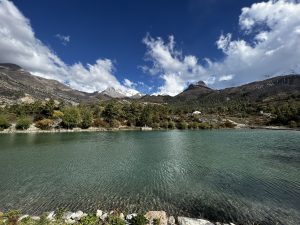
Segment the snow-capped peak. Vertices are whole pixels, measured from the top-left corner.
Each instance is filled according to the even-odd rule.
[[[143,95],[137,91],[133,89],[126,88],[122,88],[108,87],[103,91],[99,93],[104,94],[113,98],[120,98],[129,97],[133,97],[135,98],[139,96],[142,97]]]

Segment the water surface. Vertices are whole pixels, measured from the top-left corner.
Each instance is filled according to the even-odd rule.
[[[237,130],[224,130],[220,131],[190,131],[116,132],[37,134],[0,134],[0,211],[11,209],[19,209],[27,213],[39,213],[63,207],[73,210],[94,211],[98,208],[103,209],[118,209],[127,211],[164,210],[171,214],[206,218],[216,221],[229,221],[250,224],[256,222],[262,224],[300,224],[300,132],[293,131]]]

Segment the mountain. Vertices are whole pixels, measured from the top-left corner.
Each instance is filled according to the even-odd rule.
[[[107,96],[113,98],[129,98],[138,99],[142,97],[143,95],[135,90],[127,89],[125,90],[112,87],[108,87],[108,88],[101,92],[100,91],[100,95]]]
[[[220,90],[215,90],[210,88],[202,81],[190,85],[186,90],[174,97],[158,95],[159,96],[143,95],[134,90],[123,90],[111,87],[101,92],[87,93],[76,90],[55,80],[45,79],[31,74],[23,69],[18,65],[6,63],[0,64],[0,105],[21,102],[31,102],[37,100],[44,100],[48,98],[52,98],[56,100],[72,103],[103,101],[114,98],[132,100],[136,100],[142,102],[148,102],[164,104],[172,104],[183,105],[200,104],[204,106],[209,106],[213,104],[221,105],[226,103],[235,101],[252,102],[284,101],[292,98],[300,101],[300,75],[290,75],[274,77],[262,81],[258,81],[235,87],[228,88]]]
[[[202,81],[192,84],[185,90],[177,95],[173,97],[169,96],[151,96],[147,95],[141,98],[141,101],[157,103],[182,104],[187,105],[190,103],[196,104],[194,103],[200,104],[205,106],[209,106],[213,104],[221,104],[227,102],[241,101],[248,102],[252,102],[283,101],[288,99],[292,97],[300,100],[300,75],[288,75],[284,76],[281,76],[270,78],[266,80],[258,81],[235,87],[228,88],[219,90],[215,90],[210,88]]]
[[[176,96],[175,97],[176,99],[183,100],[193,100],[197,98],[199,96],[203,96],[212,93],[217,92],[217,91],[210,88],[202,81],[200,81],[194,84],[190,84],[188,88]]]
[[[60,100],[71,103],[77,103],[81,102],[94,101],[98,99],[86,93],[79,91],[73,89],[55,80],[46,79],[41,77],[35,76],[26,71],[19,66],[14,64],[2,63],[0,66],[0,104],[7,103],[13,103],[25,101],[44,100],[48,98],[52,98],[56,100]]]

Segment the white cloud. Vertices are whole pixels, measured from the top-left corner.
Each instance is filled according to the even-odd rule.
[[[56,34],[55,37],[59,39],[63,45],[67,45],[70,41],[70,36],[60,35],[62,34]]]
[[[134,88],[136,85],[137,84],[133,82],[128,79],[125,78],[123,82],[123,85],[129,88]]]
[[[232,74],[228,75],[224,75],[220,76],[218,80],[221,81],[228,81],[233,79],[234,75]]]
[[[201,78],[208,82],[209,82],[209,77],[206,76],[205,69],[198,63],[198,59],[194,56],[190,55],[184,57],[181,52],[175,49],[175,43],[173,35],[169,37],[169,42],[165,43],[161,38],[154,39],[148,35],[143,40],[147,47],[146,59],[152,62],[152,67],[143,66],[143,70],[151,73],[149,74],[159,74],[160,76],[165,82],[163,86],[159,87],[159,92],[154,94],[162,94],[175,95],[184,90],[185,86],[187,82],[194,82]]]
[[[294,72],[300,73],[300,2],[296,1],[280,0],[276,1],[268,0],[270,1],[252,4],[250,7],[243,8],[239,19],[239,25],[241,30],[244,34],[246,38],[234,40],[232,34],[221,35],[216,42],[216,47],[224,52],[224,58],[218,61],[214,61],[204,57],[205,64],[200,64],[195,56],[184,56],[181,52],[176,51],[174,37],[172,36],[167,44],[160,38],[154,39],[148,36],[145,37],[144,42],[147,47],[147,59],[153,63],[151,67],[143,67],[145,71],[158,75],[163,79],[164,83],[159,89],[159,94],[166,94],[175,95],[184,89],[189,83],[200,80],[213,84],[214,87],[221,88],[230,85],[237,85],[257,80],[264,79],[266,75],[279,75]]]
[[[113,87],[130,92],[135,93],[138,92],[122,85],[113,74],[114,70],[113,62],[109,59],[98,59],[95,64],[91,64],[83,65],[79,62],[73,65],[67,65],[52,51],[38,39],[36,37],[28,19],[21,13],[11,1],[4,0],[0,0],[0,62],[8,62],[18,64],[35,75],[43,77],[57,80],[61,82],[67,83],[73,88],[88,92],[101,91],[108,87]],[[69,36],[64,39],[69,41]]]

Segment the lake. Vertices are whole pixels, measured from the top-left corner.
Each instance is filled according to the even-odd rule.
[[[0,211],[11,209],[20,209],[24,213],[34,214],[54,210],[60,206],[74,211],[78,209],[88,212],[94,212],[98,209],[118,209],[130,212],[153,210],[166,210],[168,214],[207,218],[213,221],[229,221],[250,224],[256,222],[262,224],[300,224],[300,131],[240,130],[183,131],[154,131],[148,132],[130,131],[83,133],[25,134],[0,134]]]

